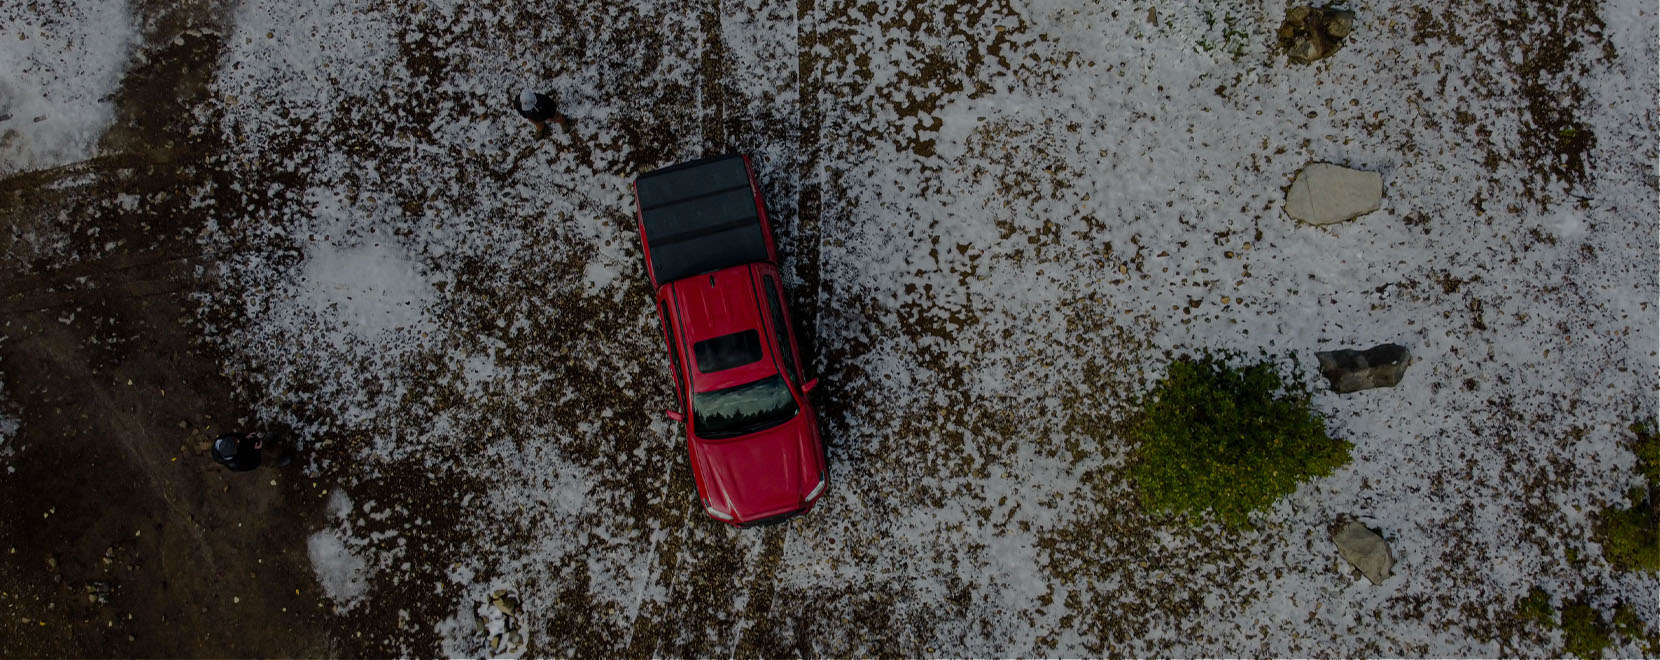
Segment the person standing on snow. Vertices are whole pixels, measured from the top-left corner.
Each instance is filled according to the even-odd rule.
[[[528,89],[523,89],[515,100],[515,107],[519,114],[533,123],[537,129],[536,137],[545,137],[548,132],[546,122],[551,119],[563,129],[569,129],[570,120],[558,111],[552,98]]]

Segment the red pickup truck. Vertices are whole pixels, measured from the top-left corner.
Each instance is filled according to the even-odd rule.
[[[692,470],[703,506],[711,517],[739,527],[776,523],[808,511],[829,485],[827,467],[815,410],[808,396],[818,382],[807,377],[783,291],[777,256],[762,196],[746,155],[726,155],[691,161],[643,174],[633,185],[647,272],[654,288],[657,309],[668,348],[674,389],[681,410],[668,410],[668,417],[685,424]]]

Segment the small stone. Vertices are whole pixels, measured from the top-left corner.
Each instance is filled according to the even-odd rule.
[[[1349,35],[1352,31],[1354,18],[1352,12],[1336,12],[1331,17],[1326,24],[1327,33],[1340,39]]]
[[[1313,61],[1321,58],[1322,44],[1310,39],[1299,38],[1294,44],[1294,48],[1291,49],[1294,57],[1307,61]]]
[[[519,603],[516,598],[509,596],[503,596],[503,597],[492,599],[491,603],[500,611],[505,615],[510,616],[516,615]]]

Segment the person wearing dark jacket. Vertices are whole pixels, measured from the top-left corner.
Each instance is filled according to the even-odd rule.
[[[288,466],[296,453],[294,444],[283,439],[281,435],[263,434],[251,432],[244,433],[235,432],[224,434],[215,439],[210,448],[210,454],[213,459],[233,471],[245,471],[254,470],[262,465],[262,449],[270,448],[278,452],[276,466]]]
[[[551,120],[558,124],[562,129],[568,129],[570,123],[567,117],[558,112],[553,99],[543,94],[525,88],[514,101],[514,105],[519,114],[534,124],[537,129],[536,137],[543,137],[548,133],[546,121]]]
[[[263,441],[257,433],[227,433],[218,437],[212,444],[210,452],[214,460],[232,471],[248,471],[258,468],[261,463],[261,455],[260,451],[263,447]]]

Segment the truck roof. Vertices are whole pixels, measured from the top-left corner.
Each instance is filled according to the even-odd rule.
[[[703,358],[696,349],[697,344],[744,331],[769,332],[762,318],[762,303],[757,292],[760,276],[754,267],[743,266],[723,269],[709,274],[672,283],[666,290],[677,299],[680,329],[693,358],[687,366],[694,392],[703,392],[743,384],[778,373],[770,342],[762,340],[755,347],[759,356],[758,360],[711,372],[703,371],[710,365],[699,363]]]
[[[638,177],[634,186],[649,270],[654,286],[740,264],[772,261],[762,204],[745,157],[734,154],[701,159],[657,170]]]

